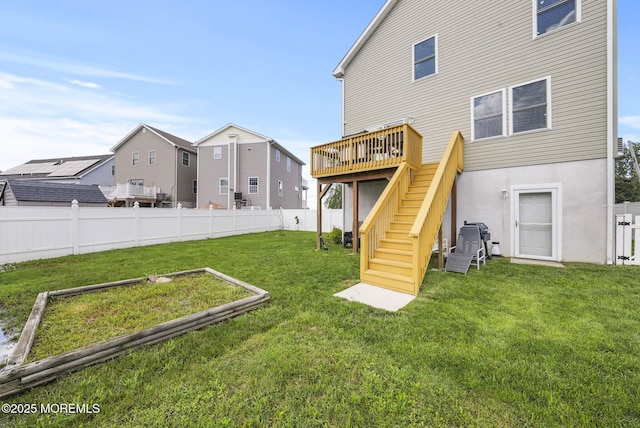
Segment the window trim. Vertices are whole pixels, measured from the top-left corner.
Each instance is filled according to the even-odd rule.
[[[140,155],[139,151],[133,151],[131,161],[132,159],[132,166],[138,166],[140,165],[140,161],[139,156]]]
[[[532,0],[532,33],[533,39],[546,36],[546,35],[555,33],[559,30],[572,26],[581,22],[582,18],[581,14],[582,10],[581,4],[583,0],[574,0],[576,5],[575,10],[576,14],[576,18],[574,22],[558,27],[550,31],[540,34],[539,35],[537,31],[538,23],[538,0]],[[572,0],[565,0],[565,2],[574,1]]]
[[[218,146],[213,148],[213,159],[216,160],[222,159],[222,147]]]
[[[223,177],[219,178],[219,194],[222,195],[228,195],[229,193],[229,181],[228,177]],[[224,187],[222,181],[224,180],[226,181],[226,185]],[[223,192],[223,188],[226,188],[226,192]]]
[[[186,151],[182,151],[182,156],[181,165],[184,167],[190,167],[190,153]],[[187,163],[185,165],[185,160],[186,160]],[[185,155],[186,155],[186,159],[185,159]]]
[[[250,176],[252,177],[248,177],[248,194],[259,194],[259,177],[257,176]],[[252,186],[251,181],[253,179],[257,180],[255,185],[256,191],[254,192],[251,191]]]
[[[482,141],[491,139],[495,138],[499,138],[507,136],[507,91],[505,87],[500,89],[496,90],[477,95],[470,98],[471,121],[471,141]],[[475,99],[496,93],[501,93],[502,97],[502,133],[498,135],[488,136],[490,137],[477,138],[475,135]]]
[[[509,86],[508,90],[509,98],[509,135],[517,135],[548,130],[552,130],[552,99],[551,76],[545,76],[547,77],[540,78],[515,85]],[[514,132],[513,128],[514,122],[513,93],[512,89],[542,81],[546,81],[546,109],[547,119],[546,127],[517,132]]]
[[[438,53],[438,34],[436,33],[412,45],[412,78],[414,82],[427,78],[434,75],[437,75],[439,70]],[[416,65],[415,50],[416,46],[433,38],[434,40],[434,52],[433,56],[434,60],[434,72],[430,74],[416,78]],[[420,61],[421,63],[432,57],[426,57]]]
[[[148,153],[148,164],[151,165],[156,165],[157,163],[157,151],[155,150],[149,150]],[[152,155],[153,153],[153,157]],[[153,159],[153,163],[152,161]]]

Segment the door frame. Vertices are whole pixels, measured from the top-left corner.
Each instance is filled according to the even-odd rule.
[[[511,227],[510,225],[514,257],[554,261],[561,261],[562,257],[562,183],[541,183],[543,184],[511,185]],[[519,249],[518,229],[516,225],[516,216],[519,211],[519,198],[520,194],[533,193],[544,193],[551,192],[552,212],[552,253],[551,257],[522,254],[520,254]]]

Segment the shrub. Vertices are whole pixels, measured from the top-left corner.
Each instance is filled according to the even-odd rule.
[[[330,231],[327,235],[327,242],[334,244],[340,244],[342,241],[342,231],[340,228],[334,227],[331,232]]]

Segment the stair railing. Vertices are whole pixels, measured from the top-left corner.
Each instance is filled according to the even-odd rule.
[[[360,246],[361,260],[360,268],[361,274],[369,268],[369,261],[375,257],[376,251],[380,246],[380,241],[384,238],[385,232],[389,229],[390,224],[398,210],[402,200],[408,189],[412,178],[411,174],[412,170],[408,162],[403,162],[399,166],[359,229],[360,233],[361,247]]]
[[[452,135],[447,146],[417,215],[409,235],[412,239],[413,267],[413,278],[414,294],[417,295],[429,262],[433,246],[444,215],[452,187],[458,173],[462,172],[464,165],[464,139],[460,131],[455,131]]]

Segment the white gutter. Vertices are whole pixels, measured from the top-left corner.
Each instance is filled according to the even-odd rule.
[[[615,169],[614,158],[616,154],[617,132],[617,14],[617,0],[608,0],[607,5],[607,165],[606,169],[607,173],[607,242],[607,248],[606,263],[609,265],[614,264],[614,220],[613,211],[615,199]]]

